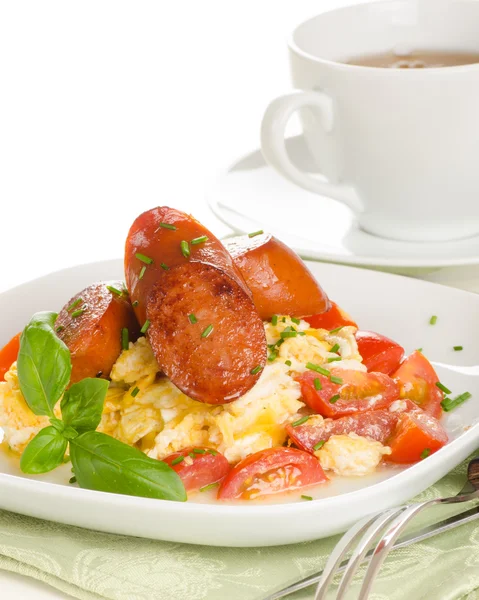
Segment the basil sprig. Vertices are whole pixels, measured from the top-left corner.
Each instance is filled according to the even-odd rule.
[[[145,496],[159,499],[186,500],[184,485],[176,472],[163,462],[149,458],[142,452],[100,432],[90,431],[81,435],[70,442],[70,450],[73,469],[78,482],[81,487],[108,492],[121,493],[136,496]],[[121,490],[118,489],[119,478],[121,478]]]
[[[52,470],[62,464],[69,444],[73,470],[80,487],[107,492],[179,501],[186,501],[185,487],[177,473],[165,463],[148,457],[140,451],[96,430],[100,422],[105,398],[108,388],[108,382],[101,379],[86,378],[67,389],[71,373],[71,361],[69,349],[55,334],[54,325],[57,314],[45,312],[35,315],[22,333],[17,365],[20,388],[30,409],[36,414],[50,417],[50,425],[41,430],[29,443],[22,454],[20,465],[23,472],[31,474],[41,474]],[[54,408],[60,397],[61,420],[54,415]]]
[[[53,426],[49,426],[44,428],[33,438],[25,449],[21,457],[20,466],[23,472],[31,474],[42,474],[50,471],[62,464],[68,444],[67,439]]]
[[[70,352],[64,343],[58,338],[53,329],[57,314],[52,312],[41,312],[35,314],[22,333],[20,340],[20,348],[17,362],[18,378],[21,391],[29,407],[35,414],[53,417],[53,408],[63,393],[70,379],[71,368]]]

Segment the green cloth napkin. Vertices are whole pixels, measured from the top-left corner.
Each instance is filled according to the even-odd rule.
[[[316,572],[323,567],[329,553],[339,537],[294,545],[266,548],[219,548],[155,541],[100,533],[40,520],[0,510],[0,568],[33,577],[81,600],[262,600],[269,594]],[[479,600],[479,519],[454,531],[392,553],[377,578],[370,600]],[[415,501],[456,494],[465,482],[467,460],[438,483],[416,498]],[[433,508],[416,524],[414,529],[458,511],[457,507],[444,509]],[[310,588],[291,596],[291,600],[312,600],[315,589]],[[350,589],[350,600],[357,599],[359,578]]]

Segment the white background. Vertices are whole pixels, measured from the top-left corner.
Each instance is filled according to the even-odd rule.
[[[192,212],[220,235],[228,232],[209,212],[204,203],[205,192],[217,170],[257,147],[262,113],[269,100],[290,88],[285,37],[295,24],[317,12],[345,3],[341,0],[223,0],[90,1],[48,0],[0,2],[0,252],[1,268],[0,291],[50,271],[83,262],[121,256],[129,225],[141,211],[164,203]],[[1,600],[40,600],[66,597],[26,578],[0,573]]]

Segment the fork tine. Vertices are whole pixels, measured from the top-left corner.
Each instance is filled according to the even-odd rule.
[[[374,540],[378,535],[390,522],[401,514],[406,510],[407,506],[402,506],[395,509],[392,509],[381,514],[375,519],[359,541],[357,546],[350,558],[344,573],[337,592],[337,596],[336,600],[342,600],[348,590],[349,585],[359,566],[362,562],[369,548]]]
[[[372,555],[361,589],[358,600],[367,600],[373,583],[377,574],[395,542],[401,532],[413,517],[425,508],[436,502],[433,500],[407,507],[400,515],[396,517],[384,535],[379,541]]]
[[[342,561],[344,557],[357,540],[370,526],[380,515],[385,514],[381,512],[364,518],[357,523],[344,534],[331,553],[325,566],[322,573],[321,578],[316,589],[314,600],[324,600],[326,594],[330,583]],[[388,514],[392,511],[397,509],[389,509]]]
[[[365,517],[348,530],[341,538],[332,551],[324,568],[320,580],[316,589],[314,600],[323,600],[325,592],[327,591],[330,582],[336,571],[338,565],[340,565],[343,558],[350,548],[353,543],[355,538],[363,533],[368,527],[377,517],[378,513]]]

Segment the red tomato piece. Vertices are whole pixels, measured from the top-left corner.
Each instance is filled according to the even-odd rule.
[[[5,373],[9,370],[11,366],[17,359],[19,351],[20,343],[20,339],[21,333],[17,333],[0,351],[0,381],[4,381],[4,377]]]
[[[336,369],[331,369],[331,376],[339,378],[343,383],[333,383],[330,378],[312,371],[307,371],[298,378],[304,402],[314,411],[325,417],[336,418],[355,413],[380,409],[388,407],[393,401],[399,397],[399,386],[388,376],[382,373],[367,373],[360,371]],[[319,385],[320,389],[316,389],[315,379],[319,379]]]
[[[439,379],[434,369],[426,357],[420,351],[414,351],[401,365],[397,371],[392,375],[393,379],[400,385],[400,398],[409,398],[427,413],[437,418],[440,418],[442,411],[441,403],[444,398],[444,394],[437,386]]]
[[[290,424],[286,426],[286,430],[293,443],[299,448],[305,451],[314,452],[317,444],[321,442],[325,442],[333,435],[342,435],[352,433],[378,441],[384,444],[394,431],[398,421],[398,413],[394,413],[387,410],[376,410],[343,417],[336,419],[324,419],[318,415],[311,416],[307,422],[294,427]]]
[[[352,326],[357,327],[357,325],[348,314],[344,311],[334,302],[330,301],[331,307],[326,312],[310,316],[304,317],[304,320],[308,322],[313,328],[330,330],[345,326]]]
[[[279,447],[265,450],[250,455],[235,466],[223,481],[218,492],[218,499],[252,499],[297,489],[325,482],[327,478],[318,460],[310,454],[294,448]]]
[[[227,474],[231,468],[226,458],[215,450],[204,447],[189,447],[170,455],[163,459],[181,478],[187,492],[195,491],[214,483],[220,482]]]
[[[378,333],[367,331],[357,331],[356,338],[359,352],[363,359],[363,363],[367,368],[369,372],[380,372],[389,375],[397,369],[404,356],[404,350],[399,344],[388,338]]]
[[[448,437],[446,432],[437,419],[421,410],[414,410],[399,415],[399,421],[395,432],[389,440],[387,444],[391,449],[392,453],[383,457],[388,461],[401,464],[408,464],[416,462],[423,459],[437,451],[447,443]]]

